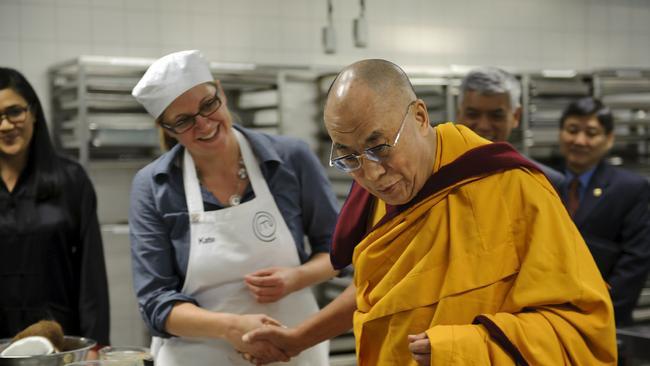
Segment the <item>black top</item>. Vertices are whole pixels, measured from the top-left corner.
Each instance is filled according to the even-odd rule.
[[[92,338],[100,344],[109,344],[109,307],[107,282],[102,243],[96,211],[96,196],[90,180],[80,165],[66,158],[58,157],[62,173],[62,191],[58,196],[37,200],[31,192],[35,181],[33,171],[29,164],[21,175],[13,191],[9,192],[4,182],[0,178],[0,338],[11,337],[24,328],[42,319],[55,319],[61,324],[66,335],[78,335]]]

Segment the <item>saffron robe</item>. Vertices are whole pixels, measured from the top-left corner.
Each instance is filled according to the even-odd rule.
[[[555,191],[544,175],[535,169],[515,168],[491,174],[468,177],[423,199],[373,229],[354,248],[352,260],[355,268],[354,281],[357,293],[357,309],[353,315],[358,365],[416,365],[408,349],[407,335],[427,332],[431,347],[431,365],[506,365],[511,364],[550,365],[616,365],[615,330],[612,307],[605,284],[584,242]],[[451,124],[437,126],[437,147],[434,173],[471,149],[489,143],[463,127]],[[377,199],[373,222],[377,222],[384,212],[385,205]]]

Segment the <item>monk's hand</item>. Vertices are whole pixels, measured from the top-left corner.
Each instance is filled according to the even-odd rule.
[[[234,318],[231,322],[226,334],[226,340],[238,351],[243,354],[248,354],[252,358],[261,362],[255,364],[262,364],[277,361],[288,361],[289,357],[285,355],[283,351],[269,342],[262,340],[258,342],[251,342],[247,343],[242,341],[242,336],[249,331],[257,328],[269,326],[278,327],[284,326],[280,322],[264,314],[252,314],[236,315],[232,314]]]
[[[256,301],[260,303],[271,303],[279,300],[289,294],[300,289],[300,272],[299,267],[272,267],[253,272],[244,277],[245,283]]]
[[[409,347],[412,356],[419,365],[424,366],[430,366],[431,349],[429,340],[425,332],[419,334],[413,335],[408,335]]]
[[[283,354],[290,358],[296,356],[307,347],[301,343],[300,337],[294,329],[290,328],[274,326],[263,326],[265,327],[257,328],[245,334],[242,338],[243,342],[253,344],[261,341],[268,342],[283,352]],[[248,360],[254,363],[257,359],[253,358]]]

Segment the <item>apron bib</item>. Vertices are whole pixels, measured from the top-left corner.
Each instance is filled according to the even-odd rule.
[[[295,326],[319,310],[313,294],[309,288],[289,294],[275,303],[261,304],[256,302],[246,286],[243,277],[254,270],[275,266],[296,267],[300,263],[294,240],[271,194],[247,140],[239,131],[233,129],[236,136],[255,196],[252,200],[233,206],[214,211],[205,212],[195,168],[192,158],[188,151],[184,151],[183,174],[184,186],[190,221],[190,249],[187,272],[182,292],[194,298],[202,308],[217,312],[244,314],[266,314],[290,327]],[[218,339],[175,337],[166,339],[153,337],[151,349],[157,366],[206,365],[250,365],[227,341]],[[303,352],[284,365],[319,366],[328,364],[328,343],[324,342]]]

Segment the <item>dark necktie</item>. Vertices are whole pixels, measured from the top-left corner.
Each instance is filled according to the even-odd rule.
[[[580,181],[576,176],[570,183],[568,189],[568,193],[567,208],[571,216],[574,217],[575,213],[576,213],[579,206],[579,201],[580,201],[579,197]]]

